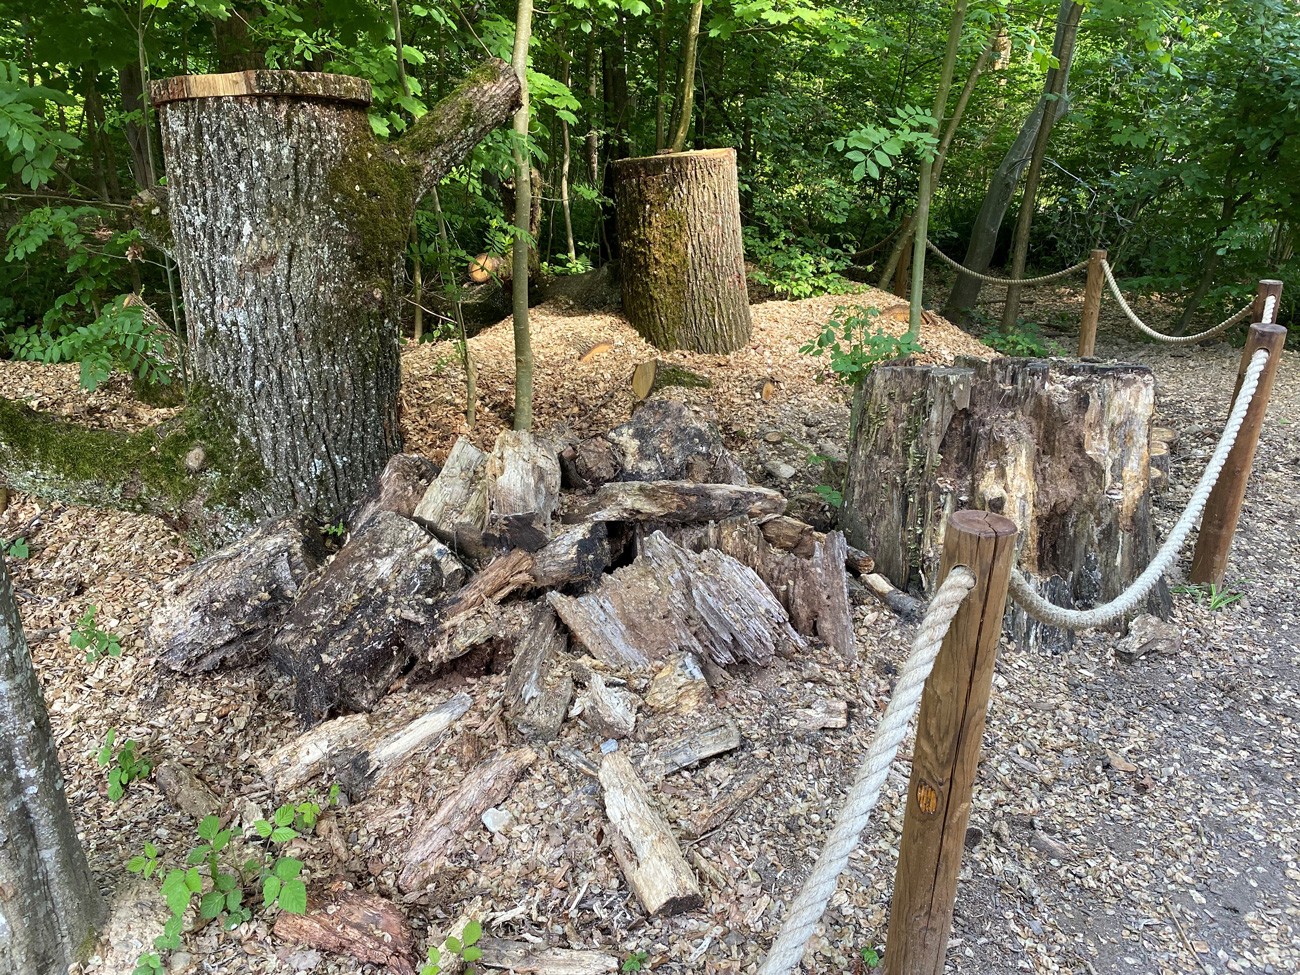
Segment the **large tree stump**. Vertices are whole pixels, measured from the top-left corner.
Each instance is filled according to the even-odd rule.
[[[946,515],[961,508],[985,509],[1009,516],[1020,528],[1019,566],[1050,600],[1060,605],[1082,607],[1100,604],[1120,594],[1149,562],[1155,550],[1149,495],[1149,434],[1154,408],[1154,378],[1148,368],[1003,358],[958,368],[884,367],[874,370],[855,394],[848,475],[842,519],[849,541],[875,555],[877,569],[903,590],[935,587]],[[1013,603],[1008,615],[1012,635],[1023,645],[1063,646],[1068,636],[1035,624]],[[1168,589],[1161,583],[1144,609],[1166,617],[1170,607]]]
[[[624,310],[636,330],[655,347],[710,353],[730,353],[747,344],[752,326],[746,288],[735,150],[717,149],[616,160],[615,196],[621,252],[621,276]]]

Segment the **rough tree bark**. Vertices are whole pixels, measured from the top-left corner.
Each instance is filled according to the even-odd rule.
[[[93,928],[103,920],[106,911],[82,850],[68,803],[47,713],[23,633],[7,569],[0,556],[0,971],[36,975],[60,975],[87,945]]]
[[[748,343],[752,326],[746,290],[735,150],[715,149],[619,160],[613,164],[616,170],[615,195],[622,252],[621,278],[625,313],[638,332],[656,347],[710,353],[731,353]]]
[[[529,327],[528,295],[530,250],[533,246],[531,214],[532,208],[532,169],[528,142],[529,108],[527,74],[533,10],[532,0],[518,0],[512,67],[517,77],[520,94],[519,106],[514,115],[512,148],[515,176],[515,207],[513,217],[515,235],[512,251],[512,305],[515,363],[514,430],[530,430],[532,426],[533,364]]]

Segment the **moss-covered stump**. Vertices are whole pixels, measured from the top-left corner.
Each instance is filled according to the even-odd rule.
[[[721,148],[615,161],[615,199],[621,248],[621,276],[624,311],[637,331],[655,347],[709,353],[728,353],[743,347],[749,339],[752,326],[746,288],[735,151]]]

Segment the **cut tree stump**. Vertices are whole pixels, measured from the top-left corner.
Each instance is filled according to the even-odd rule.
[[[164,597],[150,622],[145,639],[164,665],[187,674],[206,672],[228,662],[246,662],[261,654],[306,578],[324,559],[325,551],[319,530],[309,519],[292,516],[266,522],[242,539],[212,554],[164,584]]]
[[[552,515],[558,502],[561,478],[558,457],[550,442],[526,431],[504,430],[499,435],[484,468],[487,486],[487,530],[507,540],[510,546],[534,551],[546,544]]]
[[[675,523],[717,521],[737,515],[758,516],[783,513],[787,501],[779,492],[762,487],[725,484],[704,484],[687,481],[629,481],[603,484],[589,503],[575,513],[576,519],[592,521],[649,521]]]
[[[554,610],[545,603],[538,603],[523,637],[516,649],[505,691],[504,703],[509,719],[526,739],[553,740],[557,735],[573,698],[574,686],[567,662],[567,636],[560,628]]]
[[[302,590],[273,641],[271,654],[279,667],[296,680],[294,708],[305,725],[314,725],[342,705],[370,711],[397,676],[413,662],[416,649],[407,647],[399,637],[399,619],[407,606],[415,606],[431,594],[459,586],[465,571],[444,545],[411,520],[383,510],[372,517],[345,545],[321,575]]]
[[[396,513],[408,518],[413,516],[415,509],[440,471],[437,466],[421,456],[412,454],[397,454],[390,458],[370,494],[347,516],[347,524],[350,530],[355,531],[377,512],[382,510]]]
[[[536,759],[536,753],[526,746],[492,758],[467,771],[458,790],[439,805],[433,815],[422,825],[418,826],[408,843],[408,848],[403,858],[403,868],[397,882],[400,889],[408,893],[425,889],[436,879],[465,832],[481,826],[480,819],[484,811],[500,803],[507,797],[519,778]]]
[[[699,907],[703,902],[698,882],[686,861],[665,817],[652,803],[646,786],[625,754],[617,750],[604,756],[599,774],[610,829],[607,834],[611,848],[630,886],[649,915],[672,915]]]
[[[621,250],[620,266],[624,311],[635,329],[656,348],[728,354],[748,343],[752,327],[746,285],[735,150],[714,149],[617,160],[614,164],[614,193]]]
[[[487,455],[462,436],[457,439],[441,471],[418,504],[414,512],[414,518],[427,526],[442,539],[451,544],[456,526],[467,525],[479,531],[485,527],[487,514],[486,473]]]
[[[350,957],[360,962],[379,965],[395,975],[416,975],[414,937],[404,914],[391,902],[374,894],[345,890],[312,899],[305,914],[297,915],[281,910],[272,932],[282,940]]]
[[[628,565],[604,577],[594,592],[574,598],[551,592],[547,598],[576,639],[594,656],[617,670],[641,670],[682,650],[723,666],[743,662],[766,665],[778,651],[788,648],[804,649],[802,638],[790,625],[785,610],[751,569],[719,551],[691,554],[657,531],[645,541],[643,554]]]
[[[1154,377],[1146,367],[1043,360],[1000,359],[955,369],[896,366],[873,369],[855,395],[843,524],[849,540],[875,557],[878,570],[902,590],[935,586],[946,515],[961,508],[989,510],[1010,517],[1020,528],[1019,567],[1049,600],[1061,606],[1088,607],[1114,598],[1146,567],[1155,551],[1150,505],[1149,436],[1154,406]],[[1068,646],[1070,634],[1037,624],[1012,603],[1007,616],[1012,636],[1022,648]],[[1167,617],[1171,604],[1163,581],[1140,610]]]
[[[484,937],[477,943],[483,953],[477,964],[488,968],[503,969],[519,975],[603,975],[618,971],[619,963],[617,957],[596,951],[557,948],[523,942]]]

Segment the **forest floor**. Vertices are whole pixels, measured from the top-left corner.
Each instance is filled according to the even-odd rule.
[[[1280,369],[1228,577],[1236,602],[1213,610],[1203,594],[1179,593],[1162,649],[1123,663],[1115,634],[1087,634],[1055,658],[1002,647],[976,790],[948,966],[957,975],[1027,971],[1115,973],[1297,972],[1300,960],[1300,671],[1294,654],[1300,623],[1293,570],[1300,532],[1300,355],[1288,351]],[[859,658],[849,666],[822,648],[763,670],[740,671],[715,694],[717,707],[741,726],[742,748],[664,781],[656,795],[675,824],[741,780],[761,779],[760,791],[729,820],[685,844],[705,890],[704,907],[669,919],[645,918],[602,839],[600,789],[548,746],[503,806],[511,822],[464,838],[453,875],[431,895],[403,899],[393,882],[412,821],[427,816],[473,761],[509,733],[493,715],[505,674],[459,672],[399,689],[381,707],[397,715],[468,690],[475,702],[450,740],[362,799],[331,812],[345,844],[308,840],[299,847],[314,884],[330,876],[395,899],[416,924],[419,945],[467,910],[493,935],[627,955],[646,951],[645,972],[753,973],[840,805],[885,704],[914,629],[869,598],[856,608]],[[140,910],[110,926],[110,942],[84,971],[123,975],[163,922],[157,901],[124,867],[148,840],[176,862],[193,846],[194,820],[172,808],[150,779],[110,803],[95,756],[111,727],[156,760],[184,763],[218,793],[239,824],[306,795],[272,796],[256,760],[295,735],[288,684],[265,664],[189,679],[153,668],[140,638],[165,579],[194,556],[159,519],[60,505],[17,494],[0,519],[0,540],[26,539],[28,557],[9,559],[83,839],[100,884]],[[894,304],[878,294],[755,305],[755,342],[733,357],[661,356],[713,379],[713,387],[672,393],[717,414],[726,439],[755,479],[797,498],[806,516],[817,516],[822,467],[807,455],[844,456],[848,415],[844,391],[815,381],[817,362],[797,353],[839,303]],[[534,312],[538,427],[565,437],[606,429],[629,415],[631,365],[652,355],[620,318],[541,307]],[[1221,429],[1239,353],[1227,344],[1176,350],[1131,341],[1108,303],[1098,344],[1101,356],[1149,364],[1157,375],[1162,422],[1178,431],[1170,490],[1157,498],[1159,530],[1173,524]],[[884,942],[908,765],[900,761],[804,962],[807,973],[860,973],[859,950]],[[380,969],[279,942],[260,920],[227,934],[210,925],[168,961],[173,973],[376,972]],[[448,347],[424,345],[405,353],[404,398],[408,448],[441,460],[459,428],[459,370]],[[0,362],[6,391],[83,421],[135,427],[160,415],[131,401],[120,384],[89,395],[76,390],[75,370]],[[481,416],[473,438],[487,444],[509,414],[511,360],[508,322],[471,341],[480,365]],[[67,638],[88,605],[99,606],[98,625],[121,636],[125,653],[88,664]],[[1030,297],[1023,313],[1053,327],[1077,319],[1077,291],[1063,288]],[[790,722],[791,711],[832,700],[848,701],[848,727],[816,730]],[[988,351],[942,322],[928,334],[935,358]],[[596,735],[569,721],[561,744],[595,755]],[[646,725],[629,745],[634,759],[669,728]],[[1169,321],[1167,306],[1135,302],[1148,321]],[[601,339],[614,348],[585,365],[576,356]]]

